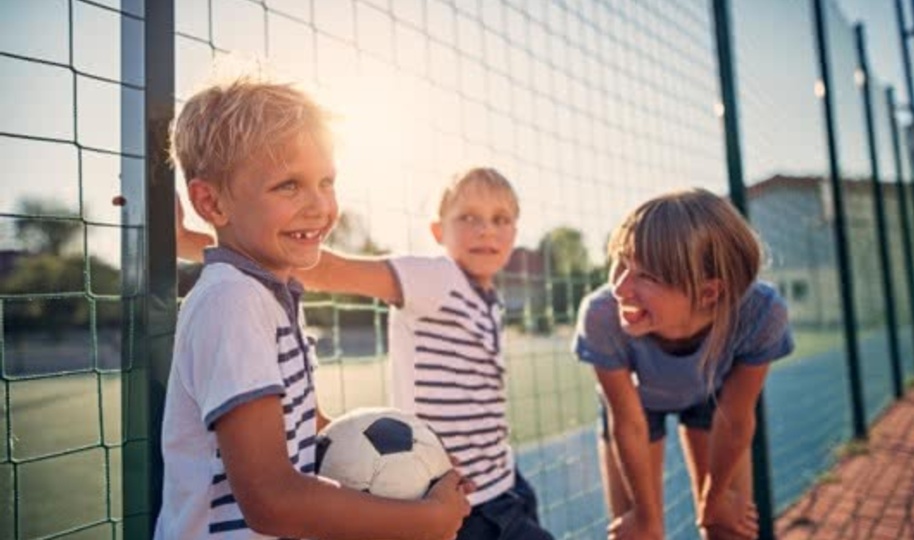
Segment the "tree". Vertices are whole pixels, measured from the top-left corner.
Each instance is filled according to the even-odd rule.
[[[583,240],[583,234],[580,230],[566,226],[562,226],[547,232],[540,242],[539,248],[545,255],[549,263],[550,272],[552,276],[561,276],[580,275],[589,272],[591,265],[588,253]]]
[[[86,263],[81,255],[57,256],[48,253],[18,258],[10,273],[0,281],[0,294],[21,296],[41,292],[61,292],[65,293],[84,292],[87,286]],[[89,304],[84,296],[56,298],[44,298],[10,302],[5,306],[4,321],[8,328],[28,329],[43,328],[58,336],[67,328],[86,328],[89,323]],[[92,281],[94,286],[101,290],[120,290],[120,272],[97,258],[90,256],[89,263],[92,269]],[[95,321],[98,328],[119,323],[120,315],[118,304],[111,302],[96,303]]]
[[[79,232],[81,225],[79,221],[72,219],[51,218],[43,216],[62,216],[75,215],[74,211],[51,199],[26,198],[19,201],[19,213],[26,217],[20,217],[15,224],[17,235],[22,241],[26,251],[33,253],[45,253],[59,256],[69,244],[73,242]]]
[[[555,322],[570,322],[573,317],[573,311],[589,288],[589,283],[592,266],[584,241],[582,231],[563,225],[547,232],[541,240],[539,247],[548,265],[548,271],[552,284],[552,316]]]
[[[376,243],[372,239],[363,219],[356,213],[349,211],[342,211],[334,229],[326,240],[329,246],[351,254],[376,255],[385,255],[388,251]]]

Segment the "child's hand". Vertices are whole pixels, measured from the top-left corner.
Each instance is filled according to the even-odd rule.
[[[663,531],[662,524],[647,522],[639,518],[638,514],[632,510],[613,520],[608,527],[607,532],[607,536],[608,540],[663,540]]]
[[[475,491],[477,487],[475,483],[471,480],[465,477],[461,473],[459,485],[465,495],[467,495]],[[460,474],[458,468],[460,464],[459,460],[451,454],[448,454],[449,461],[456,471]]]
[[[452,469],[434,484],[426,497],[426,501],[433,505],[436,517],[435,521],[437,525],[436,530],[430,530],[426,538],[430,540],[451,540],[456,537],[465,517],[470,514],[470,506],[465,495],[465,489],[462,485],[464,481],[462,477],[457,471]]]
[[[702,538],[706,540],[752,540],[758,537],[758,515],[756,506],[753,501],[733,490],[729,491],[715,500],[706,500],[699,510],[698,524],[702,534]]]

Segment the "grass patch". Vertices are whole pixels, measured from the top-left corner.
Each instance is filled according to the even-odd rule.
[[[113,521],[121,517],[122,470],[121,463],[121,375],[87,373],[40,379],[7,382],[5,386],[11,406],[9,413],[9,455],[4,451],[0,465],[3,480],[0,485],[0,537],[10,537],[15,524],[21,538],[34,538],[97,524],[110,533]],[[14,493],[14,474],[18,484]]]
[[[840,482],[840,479],[838,475],[831,471],[826,471],[819,475],[815,482],[816,485],[836,484]]]
[[[869,452],[868,441],[861,439],[853,439],[837,447],[834,451],[835,457],[839,460],[867,454]]]

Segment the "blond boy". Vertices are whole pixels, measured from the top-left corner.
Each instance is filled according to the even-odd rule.
[[[202,274],[180,310],[161,439],[165,465],[163,506],[156,525],[156,539],[303,537],[330,539],[452,539],[469,509],[458,474],[452,471],[433,487],[426,499],[416,502],[394,501],[339,487],[333,482],[314,475],[315,432],[327,422],[316,403],[313,375],[314,351],[302,334],[298,303],[302,288],[292,277],[293,269],[313,267],[320,259],[321,244],[337,218],[332,152],[324,113],[308,97],[291,86],[249,79],[238,79],[200,91],[186,103],[172,130],[172,154],[187,179],[188,196],[197,213],[214,228],[218,247],[206,250]]]

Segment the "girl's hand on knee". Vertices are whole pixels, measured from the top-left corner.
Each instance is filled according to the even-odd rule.
[[[662,523],[654,523],[640,518],[640,517],[634,509],[613,520],[608,527],[608,540],[663,540],[664,535]]]
[[[709,540],[755,540],[758,535],[758,514],[755,502],[734,490],[730,490],[715,500],[706,500],[699,510],[698,523],[704,539]]]

